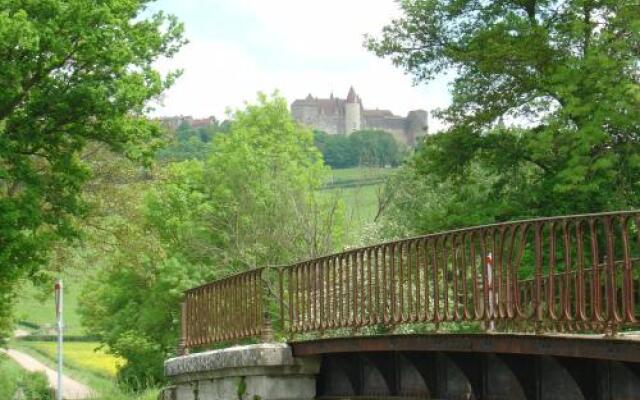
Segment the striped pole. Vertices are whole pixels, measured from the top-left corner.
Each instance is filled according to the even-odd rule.
[[[56,316],[58,336],[57,349],[57,387],[56,394],[57,400],[62,400],[62,373],[63,351],[63,316],[62,318],[63,310],[63,287],[62,280],[58,279],[55,284],[55,296]]]

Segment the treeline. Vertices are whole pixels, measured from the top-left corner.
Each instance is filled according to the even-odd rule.
[[[332,135],[322,131],[314,130],[314,144],[322,153],[325,163],[333,168],[347,168],[359,166],[382,167],[394,167],[400,164],[406,153],[405,147],[396,141],[390,133],[378,130],[366,130],[358,131],[348,135],[338,134]]]
[[[165,140],[165,146],[159,149],[156,154],[156,158],[161,161],[182,161],[192,159],[197,159],[201,160],[206,158],[209,146],[216,134],[227,132],[229,129],[230,122],[226,120],[222,122],[214,121],[211,125],[202,127],[192,127],[187,121],[183,121],[174,132],[173,130],[167,130],[167,136]]]
[[[326,165],[336,169],[361,166],[380,167],[396,167],[401,163],[406,154],[406,147],[396,141],[390,133],[378,130],[364,130],[355,132],[349,135],[338,134],[332,135],[316,129],[313,133],[314,144],[321,152]],[[161,161],[181,161],[193,159],[204,160],[209,152],[209,147],[215,135],[229,131],[230,121],[216,122],[208,126],[200,127],[192,127],[187,121],[183,121],[175,131],[168,129],[165,145],[157,151],[156,158]]]

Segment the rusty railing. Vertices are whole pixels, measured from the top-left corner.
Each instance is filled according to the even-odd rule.
[[[635,326],[640,280],[640,211],[621,212],[544,218],[461,229],[359,248],[286,266],[257,269],[187,291],[183,318],[183,342],[187,348],[263,335],[265,323],[264,312],[272,316],[281,335],[321,334],[346,328],[387,327],[386,332],[402,325],[430,323],[433,329],[448,329],[460,322],[476,323],[483,329],[533,330],[537,332],[561,330],[614,333],[618,329]]]
[[[221,342],[263,335],[264,321],[264,304],[263,275],[265,268],[259,268],[187,290],[185,294],[185,300],[182,307],[181,340],[181,348],[186,349]]]

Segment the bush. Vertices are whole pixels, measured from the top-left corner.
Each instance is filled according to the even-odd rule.
[[[20,381],[22,374],[17,365],[10,360],[5,354],[0,353],[0,399],[11,399],[16,390],[19,381]]]
[[[41,372],[26,372],[22,370],[11,360],[5,354],[0,354],[0,399],[12,399],[18,393],[20,393],[20,399],[27,400],[54,400],[54,393],[49,387],[47,378],[45,374]]]
[[[25,400],[54,400],[54,391],[49,386],[47,376],[42,372],[24,372],[23,378],[18,386],[18,390],[22,390]]]
[[[57,335],[29,335],[16,338],[17,341],[40,342],[57,342],[58,338]],[[66,336],[65,334],[64,339],[65,342],[97,342],[99,339],[99,337],[94,335],[72,335]]]

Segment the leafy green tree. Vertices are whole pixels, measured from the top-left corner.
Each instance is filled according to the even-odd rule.
[[[161,242],[147,224],[144,204],[146,192],[162,178],[163,171],[157,167],[140,168],[139,164],[111,151],[105,146],[92,144],[86,150],[93,176],[83,190],[83,199],[88,205],[88,211],[81,225],[81,242],[55,247],[55,256],[47,269],[57,269],[62,262],[68,275],[78,277],[66,286],[83,284],[78,310],[83,325],[90,334],[97,335],[112,353],[122,356],[128,361],[118,372],[118,381],[131,388],[137,389],[163,381],[162,361],[174,352],[177,334],[176,325],[180,315],[175,305],[180,302],[183,290],[202,282],[205,271],[165,252]]]
[[[357,165],[383,167],[390,166],[394,167],[400,164],[404,155],[401,146],[390,133],[378,130],[363,130],[352,133],[348,136],[352,152],[355,156],[357,161]]]
[[[187,255],[195,262],[213,263],[221,267],[245,269],[250,267],[288,262],[300,257],[318,255],[334,249],[340,237],[330,226],[336,215],[336,205],[318,197],[315,192],[325,181],[327,172],[320,153],[314,145],[311,132],[298,126],[290,116],[285,100],[279,97],[269,98],[261,94],[257,103],[233,114],[229,132],[214,137],[209,157],[203,162],[188,162],[171,166],[168,179],[149,195],[149,217],[166,243],[176,244],[175,251]]]
[[[183,43],[182,26],[176,19],[159,13],[149,17],[142,14],[148,2],[139,0],[107,0],[96,3],[83,0],[48,0],[38,1],[16,0],[0,0],[0,143],[0,307],[4,313],[11,298],[12,283],[23,276],[34,274],[46,260],[48,250],[54,241],[75,236],[74,218],[82,215],[85,208],[80,196],[82,186],[90,176],[89,169],[80,155],[83,148],[91,141],[103,142],[135,159],[144,159],[151,154],[150,146],[160,131],[158,126],[143,117],[148,102],[162,93],[174,81],[175,73],[162,77],[151,65],[160,57],[173,55]]]
[[[411,159],[391,174],[386,180],[379,198],[385,200],[381,203],[382,227],[380,234],[385,240],[405,238],[416,234],[437,232],[452,228],[479,225],[492,220],[500,203],[496,201],[492,189],[493,183],[499,178],[476,166],[470,167],[463,182],[450,180],[425,179],[425,175],[415,167],[415,159]]]
[[[88,282],[83,291],[80,306],[83,324],[93,333],[99,335],[101,342],[107,345],[110,352],[124,358],[127,362],[118,372],[118,380],[127,387],[138,390],[164,382],[163,363],[166,358],[173,356],[178,342],[180,317],[179,306],[183,296],[183,291],[204,282],[210,274],[204,266],[191,264],[179,256],[171,256],[164,253],[161,247],[149,246],[150,237],[143,237],[142,232],[136,232],[126,236],[130,241],[130,249],[115,257]],[[143,250],[145,253],[132,254],[133,249]],[[153,250],[159,251],[155,256]]]
[[[346,135],[332,135],[325,132],[316,130],[314,133],[314,143],[321,152],[326,163],[333,168],[347,168],[357,165],[356,156],[353,152],[353,148],[351,147],[351,143]]]
[[[484,183],[490,190],[492,201],[479,203],[478,207],[491,207],[486,221],[528,216],[609,210],[637,206],[640,193],[640,50],[640,6],[631,0],[502,1],[402,0],[403,16],[387,25],[379,38],[368,37],[367,47],[381,57],[388,57],[418,79],[426,82],[445,70],[457,71],[452,92],[452,104],[439,114],[449,125],[446,131],[431,138],[418,152],[414,166],[420,177],[441,184],[469,187],[477,175],[474,171],[479,168],[482,175],[493,176]],[[512,121],[520,127],[505,128],[501,120]]]
[[[317,190],[325,180],[327,170],[318,151],[313,145],[311,132],[298,126],[291,117],[285,99],[260,95],[257,102],[233,114],[229,131],[222,135],[215,135],[206,160],[191,160],[169,164],[161,169],[152,171],[155,179],[149,188],[144,182],[121,189],[119,205],[103,216],[103,223],[111,227],[104,240],[96,240],[95,247],[99,250],[102,241],[113,242],[114,246],[103,252],[102,267],[83,292],[80,309],[85,327],[99,335],[110,351],[127,359],[126,365],[120,372],[120,378],[130,386],[139,387],[163,380],[162,361],[176,351],[179,328],[179,306],[184,290],[222,275],[255,267],[283,263],[327,253],[341,244],[341,234],[333,220],[340,218],[341,206],[334,199],[318,195]],[[106,200],[110,193],[104,192],[95,196]]]
[[[223,133],[228,129],[225,125],[216,123],[210,126],[204,127],[192,128],[187,121],[183,122],[174,133],[173,131],[168,132],[168,144],[164,147],[158,150],[156,154],[156,159],[166,162],[174,162],[195,159],[205,160],[209,153],[209,148],[214,136],[219,133]]]
[[[326,163],[333,168],[347,168],[359,166],[375,166],[382,167],[399,165],[404,156],[404,149],[394,138],[390,133],[377,130],[362,130],[346,135],[339,134],[331,135],[322,131],[314,131],[314,143],[322,153]]]

